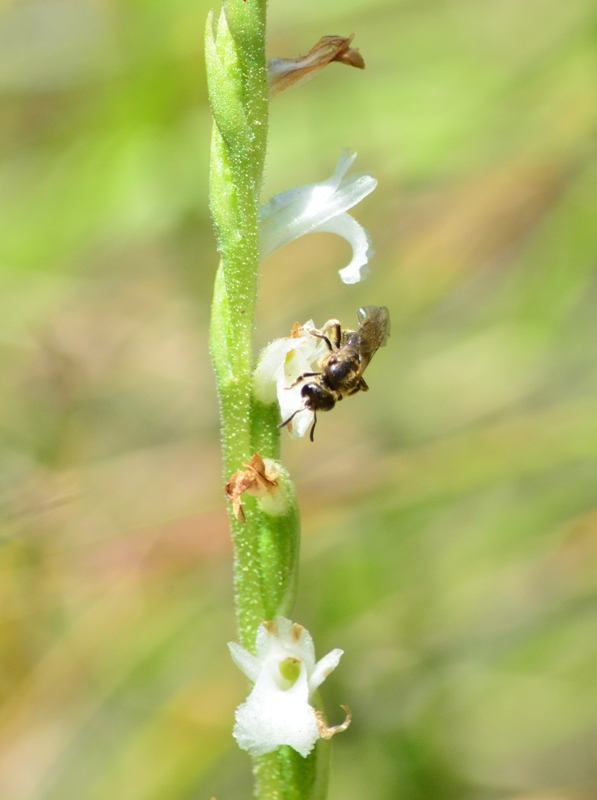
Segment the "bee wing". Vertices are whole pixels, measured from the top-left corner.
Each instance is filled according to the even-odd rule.
[[[390,320],[388,307],[383,306],[364,306],[358,310],[357,315],[359,323],[358,337],[359,339],[358,345],[361,352],[369,361],[378,348],[385,345],[390,334]]]

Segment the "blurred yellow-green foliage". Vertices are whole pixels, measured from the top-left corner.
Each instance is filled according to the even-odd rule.
[[[340,717],[339,702],[351,704],[354,725],[336,741],[330,800],[443,800],[523,797],[570,800],[597,796],[597,14],[594,0],[270,0],[270,56],[296,55],[325,34],[351,34],[368,64],[364,73],[333,64],[316,80],[274,100],[265,198],[287,187],[327,178],[344,146],[358,150],[357,168],[374,172],[380,188],[354,211],[371,233],[377,253],[367,283],[345,288],[335,273],[348,259],[346,243],[329,235],[306,236],[272,257],[263,266],[256,338],[259,346],[287,332],[295,320],[338,318],[350,325],[360,304],[388,304],[393,318],[392,339],[367,370],[371,392],[357,396],[320,420],[316,442],[284,440],[284,458],[297,481],[304,531],[300,597],[295,616],[314,633],[320,655],[339,645],[347,652],[324,689],[333,722]],[[0,17],[1,159],[0,172],[0,451],[0,797],[4,800],[226,800],[251,796],[249,761],[230,739],[234,708],[246,694],[245,679],[231,663],[224,643],[234,638],[230,551],[220,477],[217,406],[205,339],[216,256],[207,208],[207,168],[210,128],[201,45],[207,0],[4,0]]]

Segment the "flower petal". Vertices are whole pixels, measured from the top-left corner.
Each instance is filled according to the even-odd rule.
[[[237,643],[232,642],[227,644],[230,650],[233,661],[254,684],[257,680],[261,670],[261,664],[259,659],[251,654],[247,650]]]
[[[304,408],[305,402],[301,394],[303,383],[294,383],[303,374],[314,371],[313,366],[302,349],[296,348],[287,355],[281,375],[278,381],[278,400],[280,407],[281,421],[289,420],[295,412],[299,412],[290,421],[289,430],[291,438],[303,437],[313,421],[313,412]]]
[[[276,400],[277,380],[280,372],[283,368],[287,353],[299,346],[297,340],[292,338],[281,338],[272,342],[261,351],[256,369],[254,373],[254,389],[256,398],[265,404],[271,404]]]
[[[294,188],[281,193],[275,196],[260,209],[260,217],[261,257],[264,258],[286,244],[304,234],[312,232],[334,217],[347,211],[375,189],[377,182],[369,173],[356,174],[348,178],[344,177],[357,155],[344,150],[338,162],[333,176],[326,181]]]
[[[353,284],[361,281],[370,274],[368,260],[374,255],[369,234],[349,213],[344,213],[334,217],[318,227],[316,231],[336,233],[346,239],[353,249],[353,257],[349,265],[338,271],[345,284]]]
[[[338,665],[340,659],[343,654],[343,650],[339,649],[335,649],[329,653],[317,662],[308,682],[309,686],[309,693],[312,694]]]
[[[292,747],[304,757],[308,756],[319,736],[319,732],[315,712],[308,702],[308,688],[306,670],[303,663],[300,676],[292,687],[285,691],[279,689],[270,669],[263,670],[254,688],[246,702],[237,708],[234,735],[240,747],[246,750],[252,755],[261,755],[275,750],[282,745],[288,745]]]
[[[341,184],[344,177],[352,165],[357,156],[357,153],[350,154],[350,148],[345,148],[342,152],[340,157],[336,165],[334,173],[331,178],[323,182],[322,183],[331,187],[335,190],[337,190]]]

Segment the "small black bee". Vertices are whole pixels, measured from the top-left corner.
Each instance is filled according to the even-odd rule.
[[[320,362],[320,372],[304,373],[294,382],[293,386],[308,378],[313,378],[302,386],[301,394],[305,399],[304,406],[293,413],[288,419],[281,423],[279,427],[287,425],[298,412],[310,409],[314,414],[314,421],[310,433],[310,440],[314,441],[314,431],[317,420],[317,411],[330,411],[343,397],[352,395],[359,391],[369,391],[362,375],[378,348],[385,345],[390,333],[389,309],[384,306],[366,306],[359,309],[357,313],[359,324],[358,330],[342,329],[339,321],[334,319],[328,321],[321,330],[313,329],[307,331],[312,335],[322,339],[331,353]]]

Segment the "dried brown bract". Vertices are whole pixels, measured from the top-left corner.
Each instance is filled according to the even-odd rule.
[[[280,58],[273,59],[268,62],[268,77],[271,97],[286,89],[304,82],[312,78],[330,63],[335,61],[361,69],[365,67],[364,61],[358,49],[350,48],[354,35],[347,37],[333,36],[323,36],[307,54],[288,59]]]
[[[241,495],[245,492],[256,497],[263,497],[276,494],[279,484],[279,478],[273,462],[269,459],[263,460],[259,454],[255,453],[248,464],[243,464],[244,469],[233,474],[225,487],[225,493],[232,504],[235,517],[242,522],[246,521],[241,499]]]
[[[315,712],[319,734],[322,739],[330,739],[337,733],[345,731],[350,725],[352,718],[352,714],[348,706],[344,705],[340,705],[346,714],[345,720],[342,724],[334,726],[329,726],[323,712],[316,710]]]

